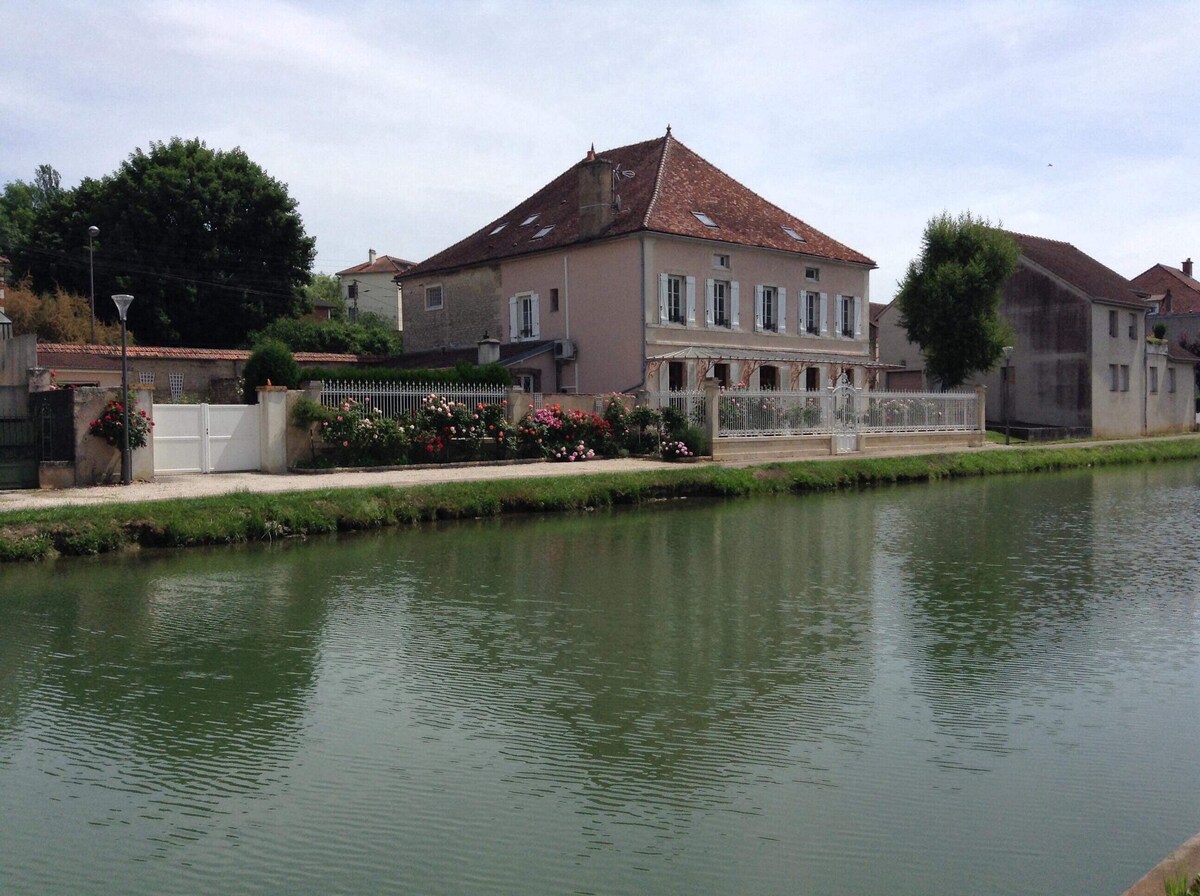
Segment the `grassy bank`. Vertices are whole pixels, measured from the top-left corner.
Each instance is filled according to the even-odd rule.
[[[282,494],[241,493],[211,498],[0,513],[0,562],[43,559],[60,555],[91,555],[139,547],[181,547],[235,543],[414,524],[425,521],[498,516],[505,513],[556,512],[642,503],[682,497],[725,497],[836,490],[885,483],[917,482],[975,476],[1038,472],[1093,466],[1200,459],[1200,438],[1130,442],[1106,446],[1029,448],[1018,450],[797,462],[736,469],[712,465],[688,465],[676,469],[580,477],[445,484],[408,488],[322,489]]]

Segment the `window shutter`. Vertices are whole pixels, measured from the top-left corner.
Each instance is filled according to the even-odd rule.
[[[729,296],[731,316],[731,325],[733,329],[738,329],[740,325],[740,296],[739,283],[733,280],[730,285],[730,296]]]
[[[665,273],[660,273],[659,277],[660,323],[666,323],[668,320],[668,305],[667,301],[668,291],[668,275]]]
[[[518,302],[516,296],[512,296],[509,300],[510,336],[510,342],[514,342],[519,340],[520,327]]]
[[[694,326],[696,323],[696,278],[693,276],[686,276],[686,318],[688,326]]]
[[[714,327],[715,311],[715,281],[710,278],[706,280],[705,307],[705,327]]]
[[[537,339],[540,335],[540,328],[539,297],[538,293],[533,293],[531,297],[531,323],[532,337]]]
[[[777,292],[778,301],[777,324],[777,329],[779,333],[786,333],[786,327],[787,291],[785,287],[780,287]]]
[[[856,296],[851,298],[854,308],[853,314],[854,316],[854,336],[856,339],[861,338],[862,332],[861,312],[862,310],[862,298]]]
[[[828,335],[828,312],[827,308],[828,304],[828,298],[827,293],[822,292],[820,295],[819,320],[820,324],[820,334],[824,336]]]
[[[763,285],[755,285],[755,318],[754,327],[755,331],[761,331],[763,326]]]

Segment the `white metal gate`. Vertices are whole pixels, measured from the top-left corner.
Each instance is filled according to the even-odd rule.
[[[155,404],[153,408],[155,474],[255,471],[261,469],[260,410],[257,405],[183,405]]]
[[[843,373],[831,391],[832,397],[832,419],[835,454],[840,454],[857,452],[859,448],[858,426],[860,393],[849,381],[848,377]]]

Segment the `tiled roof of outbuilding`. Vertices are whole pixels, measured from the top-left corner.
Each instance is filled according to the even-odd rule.
[[[37,347],[38,363],[43,366],[87,366],[90,361],[120,359],[121,351],[120,346],[80,344],[39,343]],[[248,350],[143,346],[128,346],[127,351],[129,359],[174,359],[192,361],[246,361],[252,353]],[[315,365],[356,363],[360,360],[358,355],[343,353],[295,352],[293,356],[298,363]]]
[[[1031,261],[1087,294],[1090,298],[1142,306],[1146,305],[1143,291],[1121,275],[1087,255],[1069,243],[1025,234],[1009,232],[1010,236],[1017,242],[1023,255]]]
[[[818,259],[823,258],[875,267],[871,259],[824,234],[754,193],[676,140],[669,132],[663,137],[610,150],[596,155],[626,175],[618,178],[615,190],[621,206],[613,212],[612,220],[596,238],[604,238],[644,231],[681,235],[740,245],[770,248]],[[506,213],[466,238],[409,269],[402,277],[477,265],[584,242],[580,235],[579,177],[576,164]],[[711,228],[695,217],[697,212],[708,215],[716,226]],[[785,226],[797,232],[803,242],[787,234]],[[552,226],[551,230],[535,240],[535,233]]]

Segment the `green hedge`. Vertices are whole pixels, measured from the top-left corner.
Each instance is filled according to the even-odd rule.
[[[507,369],[498,364],[479,366],[461,362],[452,368],[446,369],[363,367],[332,368],[328,367],[301,367],[300,382],[312,380],[376,383],[451,384],[475,384],[512,386],[512,376]]]

